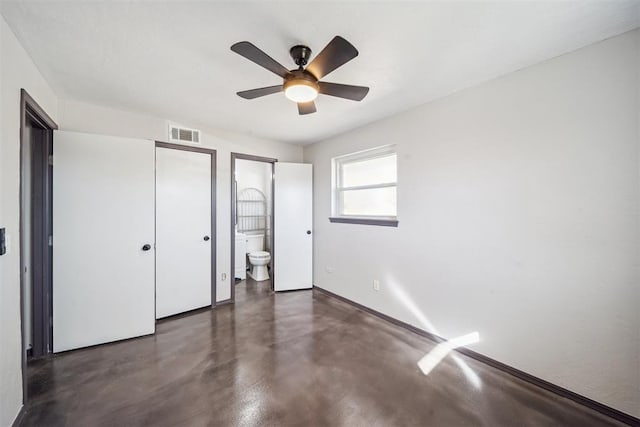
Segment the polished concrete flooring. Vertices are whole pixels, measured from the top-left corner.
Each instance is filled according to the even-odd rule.
[[[268,283],[242,282],[236,288],[236,303],[159,322],[156,335],[66,353],[29,364],[29,393],[31,398],[21,425],[30,426],[320,426],[571,426],[618,425],[613,420],[464,356],[458,356],[469,369],[464,369],[449,355],[426,377],[419,371],[416,362],[435,345],[430,341],[318,292],[304,291],[272,294]]]

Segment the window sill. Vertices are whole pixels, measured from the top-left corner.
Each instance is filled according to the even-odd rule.
[[[351,224],[372,225],[379,226],[398,227],[398,219],[384,219],[348,217],[329,217],[329,221],[332,223],[344,223]]]

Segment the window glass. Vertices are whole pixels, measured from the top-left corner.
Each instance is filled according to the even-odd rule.
[[[369,159],[363,159],[342,164],[342,183],[341,187],[349,187],[390,183],[395,183],[397,178],[396,161],[396,154],[394,153],[386,156]]]
[[[396,217],[396,187],[386,187],[381,188],[341,191],[342,199],[342,215],[359,216],[383,216]]]

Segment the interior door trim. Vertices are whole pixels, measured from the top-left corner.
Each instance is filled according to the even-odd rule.
[[[215,149],[196,147],[178,144],[156,141],[155,148],[163,148],[195,152],[211,155],[211,234],[213,238],[211,242],[211,307],[217,306],[217,272],[216,265],[217,243],[216,220],[217,216],[216,209],[216,181],[217,173],[216,169],[217,161],[217,153]]]
[[[271,289],[273,292],[275,280],[274,232],[274,183],[275,179],[274,174],[275,164],[278,160],[274,158],[263,157],[241,153],[231,152],[231,173],[230,177],[231,207],[230,232],[231,247],[230,260],[231,258],[229,280],[230,278],[230,299],[222,302],[227,303],[235,303],[235,228],[236,206],[235,181],[236,163],[236,159],[246,160],[271,163],[272,172],[271,189],[270,247],[271,253]]]
[[[27,142],[25,130],[28,118],[33,120],[45,129],[46,136],[48,144],[52,147],[53,141],[53,131],[58,129],[58,125],[23,87],[20,92],[20,123],[19,172],[20,176],[19,189],[19,220],[20,248],[19,253],[20,275],[20,290],[21,348],[22,388],[22,401],[25,405],[28,400],[26,354],[24,347],[26,334],[25,326],[24,273],[23,238],[24,234],[23,205],[22,183],[23,163],[23,148]],[[49,277],[48,286],[49,299],[44,308],[49,310],[44,317],[45,321],[52,315],[52,291],[51,274],[52,266],[50,261],[53,249],[49,246],[49,262],[42,268],[48,270]],[[52,325],[49,321],[49,327],[43,332],[48,343],[49,348],[52,352],[53,340]],[[48,184],[50,195],[52,195],[52,184],[50,174]],[[49,215],[53,215],[50,210]]]

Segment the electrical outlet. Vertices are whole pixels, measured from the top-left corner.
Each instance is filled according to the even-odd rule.
[[[327,266],[325,267],[325,271],[329,274],[333,273],[334,271],[333,267]]]
[[[376,291],[380,291],[380,281],[374,279],[373,282],[373,289]]]
[[[227,276],[227,274],[226,273],[222,273],[221,276],[221,280],[224,280],[222,281],[226,280]]]

